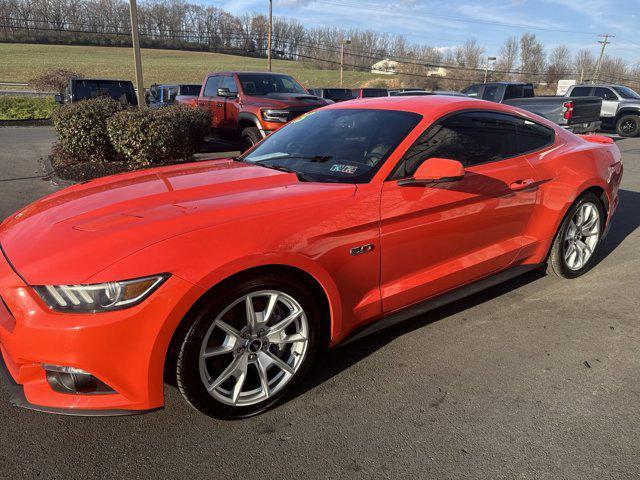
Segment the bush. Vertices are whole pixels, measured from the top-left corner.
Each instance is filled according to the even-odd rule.
[[[81,73],[74,70],[61,68],[61,69],[48,70],[34,78],[29,83],[38,90],[45,91],[52,90],[62,95],[64,92],[68,84],[70,79],[81,77]]]
[[[146,108],[119,112],[107,121],[108,135],[115,150],[130,162],[138,166],[160,165],[166,163],[192,160],[194,155],[200,148],[209,127],[210,120],[206,111],[199,108],[191,108],[180,104],[159,109],[150,109]]]
[[[52,111],[55,105],[53,98],[49,98],[26,96],[0,95],[0,120],[34,120],[47,119],[51,117]]]
[[[97,98],[73,103],[69,103],[54,109],[52,117],[55,128],[58,134],[60,147],[67,157],[71,157],[78,163],[88,161],[111,161],[120,159],[112,145],[107,130],[107,120],[117,113],[131,108],[127,105],[111,98]]]

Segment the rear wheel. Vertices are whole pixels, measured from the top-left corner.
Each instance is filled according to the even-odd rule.
[[[605,211],[599,198],[592,193],[586,193],[570,208],[561,225],[553,244],[548,261],[548,272],[564,278],[574,278],[583,274],[592,267],[596,254],[601,242],[601,235],[603,230],[605,218]]]
[[[257,127],[247,127],[242,130],[241,137],[241,148],[242,152],[246,151],[252,147],[262,139],[260,131]]]
[[[176,380],[181,393],[192,406],[208,415],[220,418],[242,418],[260,413],[281,400],[302,378],[318,350],[320,314],[310,293],[297,282],[281,274],[274,274],[239,283],[216,293],[215,298],[198,313],[182,344],[178,356]]]
[[[633,137],[637,136],[640,132],[640,116],[636,115],[623,115],[616,123],[616,131],[620,136],[625,137]]]

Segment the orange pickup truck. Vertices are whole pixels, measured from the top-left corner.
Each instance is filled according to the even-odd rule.
[[[207,74],[198,96],[181,96],[178,103],[206,108],[210,113],[212,130],[221,136],[239,140],[243,152],[289,121],[304,113],[333,102],[312,95],[294,79],[288,75],[268,72],[220,72]]]

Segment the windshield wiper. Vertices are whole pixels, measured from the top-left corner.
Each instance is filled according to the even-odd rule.
[[[284,155],[275,156],[256,161],[253,163],[259,164],[262,162],[276,160],[286,159],[307,160],[313,162],[326,162],[334,158],[330,155],[316,155],[312,156],[298,155],[282,154]]]
[[[288,173],[292,173],[296,174],[299,180],[301,181],[312,182],[316,180],[303,173],[297,171],[285,166],[276,164],[272,165],[268,165],[262,164],[258,162],[254,162],[258,165],[268,168],[277,170]]]

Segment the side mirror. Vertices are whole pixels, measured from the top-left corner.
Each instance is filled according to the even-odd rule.
[[[217,95],[221,97],[233,98],[237,97],[238,93],[232,92],[227,88],[218,88],[217,91]]]
[[[62,95],[60,94],[55,94],[54,99],[56,103],[62,104],[63,102]]]
[[[398,181],[398,186],[425,185],[439,183],[457,181],[463,178],[465,174],[464,168],[461,162],[455,160],[440,158],[430,158],[422,163],[411,178],[403,179]]]

